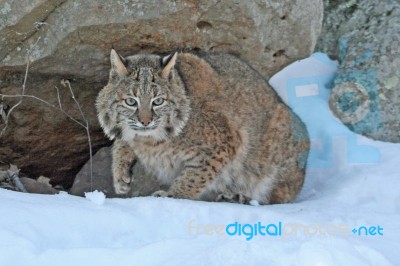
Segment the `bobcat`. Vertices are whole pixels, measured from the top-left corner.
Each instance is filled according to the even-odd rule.
[[[149,171],[153,172],[161,183],[169,187],[167,191],[162,190],[154,192],[155,196],[211,201],[223,201],[247,203],[251,200],[256,200],[261,204],[286,203],[294,199],[300,190],[304,180],[306,162],[309,150],[309,140],[307,130],[301,120],[285,105],[268,85],[261,75],[241,60],[230,54],[207,54],[200,57],[190,53],[177,53],[165,57],[149,54],[139,54],[123,58],[113,48],[110,56],[111,66],[108,84],[100,91],[96,104],[99,121],[106,135],[114,141],[112,152],[113,160],[112,167],[114,188],[117,194],[128,193],[134,176],[131,172],[132,166],[139,161]]]

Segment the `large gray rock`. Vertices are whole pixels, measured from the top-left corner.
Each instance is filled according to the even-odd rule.
[[[356,132],[377,140],[392,142],[400,142],[400,10],[400,2],[393,0],[376,1],[372,0],[358,1],[324,1],[327,6],[325,24],[317,48],[340,60],[341,62],[329,102],[332,112],[352,130]]]
[[[61,89],[63,107],[75,118],[80,118],[80,114],[66,89],[60,86],[60,79],[69,79],[91,127],[93,151],[109,143],[105,138],[97,122],[94,104],[97,93],[105,84],[108,78],[110,50],[113,44],[117,51],[124,55],[140,52],[168,53],[172,51],[226,51],[235,53],[248,61],[267,78],[291,62],[308,56],[313,50],[321,28],[323,11],[322,0],[292,0],[284,1],[262,0],[250,1],[228,0],[176,0],[172,1],[146,0],[107,1],[65,0],[0,0],[0,93],[15,94],[20,92],[27,60],[27,49],[31,51],[30,57],[31,63],[27,85],[27,93],[35,95],[58,106],[55,85]],[[85,130],[54,108],[50,108],[32,99],[27,99],[12,113],[7,133],[0,139],[0,158],[18,165],[33,177],[44,175],[52,177],[52,184],[62,184],[66,189],[71,186],[76,174],[89,157]],[[15,104],[18,99],[5,98],[2,106]],[[3,125],[0,117],[0,130]]]
[[[163,53],[183,49],[207,51],[214,50],[233,51],[252,63],[255,68],[265,75],[271,75],[292,61],[308,56],[313,50],[321,28],[323,8],[321,0],[266,1],[210,0],[192,1],[188,0],[166,1],[133,0],[129,1],[92,1],[78,0],[62,1],[0,0],[3,26],[0,35],[0,67],[23,66],[26,62],[24,49],[34,47],[32,57],[35,62],[35,72],[54,74],[66,73],[100,81],[106,77],[109,66],[107,57],[113,43],[117,50],[125,54],[134,51],[159,52]]]
[[[115,193],[113,186],[111,167],[111,147],[102,147],[93,157],[93,176],[90,175],[90,162],[88,161],[77,175],[75,179],[74,183],[69,192],[71,194],[83,197],[85,192],[89,192],[97,190],[103,192],[108,197],[122,197]],[[143,167],[138,163],[133,169],[134,180],[131,184],[131,191],[123,197],[145,196],[150,195],[155,191],[160,189],[159,183],[157,182],[156,177],[145,172]]]

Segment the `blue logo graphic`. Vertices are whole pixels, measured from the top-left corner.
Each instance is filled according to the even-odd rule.
[[[311,237],[316,236],[340,236],[344,237],[351,236],[350,232],[357,236],[383,236],[383,229],[380,225],[374,226],[362,226],[358,228],[354,228],[350,231],[351,227],[346,224],[328,224],[324,225],[316,224],[308,224],[308,225],[297,223],[284,223],[281,221],[274,223],[264,224],[260,222],[253,224],[248,224],[250,223],[243,224],[236,222],[226,225],[225,231],[228,236],[244,236],[247,242],[257,236],[262,237],[279,237],[283,239],[290,237],[305,236]]]
[[[223,236],[231,236],[244,237],[248,241],[252,240],[255,237],[270,237],[284,239],[296,237],[333,236],[345,237],[354,236],[378,237],[383,236],[383,229],[380,225],[372,226],[362,226],[355,228],[351,227],[347,224],[313,224],[291,223],[285,223],[281,221],[273,223],[266,223],[260,222],[254,223],[245,223],[243,224],[236,221],[227,225],[225,224],[199,224],[194,220],[190,220],[188,224],[188,231],[189,235],[201,235],[222,237]]]
[[[379,225],[375,226],[368,226],[370,227],[365,226],[361,226],[358,228],[354,228],[352,231],[353,234],[359,236],[383,236],[383,228]]]
[[[278,222],[277,224],[274,224],[262,225],[261,221],[256,224],[243,224],[243,225],[237,222],[230,224],[226,227],[225,231],[226,231],[227,235],[232,236],[236,235],[240,236],[242,235],[246,236],[247,241],[252,239],[253,237],[258,235],[263,236],[282,236],[282,222]]]

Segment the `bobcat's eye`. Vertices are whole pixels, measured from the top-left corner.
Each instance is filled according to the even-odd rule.
[[[125,103],[129,106],[133,106],[137,105],[137,101],[133,98],[127,98],[126,100],[125,98]]]
[[[154,104],[152,105],[158,106],[164,103],[164,99],[162,98],[156,98],[152,103]]]

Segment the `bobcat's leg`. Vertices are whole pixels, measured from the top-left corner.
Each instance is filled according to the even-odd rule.
[[[157,191],[152,195],[157,196],[200,200],[201,196],[220,175],[226,165],[233,160],[238,150],[242,140],[240,136],[239,132],[232,132],[228,124],[224,125],[225,121],[225,117],[214,114],[214,119],[219,122],[219,127],[210,127],[208,134],[210,135],[209,146],[197,145],[199,146],[193,146],[187,151],[183,157],[184,159],[183,168],[178,176],[176,177],[168,191]]]
[[[131,171],[131,169],[136,161],[135,155],[131,147],[125,142],[117,139],[114,143],[112,149],[112,165],[113,181],[114,189],[117,194],[125,194],[129,192],[131,188],[130,183],[132,182],[133,178]]]
[[[174,181],[168,191],[157,191],[153,193],[153,196],[165,197],[180,198],[199,200],[201,195],[205,190],[220,174],[222,169],[228,162],[230,160],[225,151],[229,149],[221,149],[213,152],[214,156],[206,156],[202,155],[191,157],[185,164],[184,168]]]
[[[157,191],[153,193],[153,196],[166,197],[178,198],[191,199],[197,200],[206,187],[210,185],[213,180],[218,176],[218,172],[208,168],[206,166],[194,169],[190,167],[184,169],[180,175],[176,178],[168,191]]]

